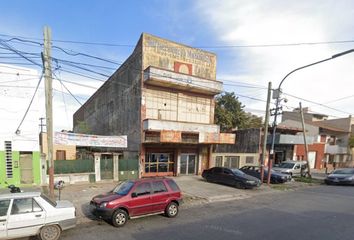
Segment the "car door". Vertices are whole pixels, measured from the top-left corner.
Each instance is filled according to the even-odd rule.
[[[219,183],[222,183],[222,172],[223,170],[222,169],[224,168],[216,167],[214,168],[213,169],[210,175],[210,177],[211,181]]]
[[[152,201],[152,211],[155,212],[159,212],[164,211],[167,205],[170,195],[168,192],[166,185],[165,185],[163,180],[159,180],[157,181],[153,181],[152,184],[152,193],[151,197]]]
[[[14,238],[18,237],[29,236],[37,234],[40,228],[44,225],[46,216],[45,212],[33,198],[20,198],[18,199],[14,199],[12,202],[11,210],[9,214],[7,225],[7,234],[8,238]]]
[[[222,172],[222,178],[221,176],[222,182],[223,183],[229,185],[234,185],[235,181],[235,177],[231,170],[230,170],[226,168],[224,168]]]
[[[7,219],[9,211],[9,208],[11,201],[10,199],[3,199],[5,200],[0,200],[0,239],[8,238],[7,237],[7,228],[6,230],[7,223]]]
[[[293,170],[293,175],[300,175],[301,169],[301,164],[300,163],[296,163]]]
[[[151,183],[149,182],[141,182],[143,183],[138,183],[136,187],[132,190],[131,199],[128,204],[129,204],[130,214],[131,216],[135,216],[147,214],[152,212],[152,205],[151,190],[152,192]]]

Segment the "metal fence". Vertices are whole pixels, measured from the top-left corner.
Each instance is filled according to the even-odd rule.
[[[60,174],[79,173],[86,173],[95,172],[94,162],[93,158],[92,160],[55,160],[54,163],[54,170],[55,174]]]

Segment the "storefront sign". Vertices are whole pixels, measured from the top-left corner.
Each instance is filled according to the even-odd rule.
[[[126,135],[122,136],[106,136],[94,135],[82,134],[63,132],[55,132],[54,135],[54,143],[60,145],[65,145],[84,146],[107,147],[123,148],[127,148],[127,137]]]
[[[161,130],[160,141],[160,142],[164,142],[177,143],[182,141],[181,132],[179,131],[175,131],[163,130],[162,132]]]

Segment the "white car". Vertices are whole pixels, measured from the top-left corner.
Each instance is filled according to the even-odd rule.
[[[76,226],[76,213],[75,208],[71,202],[67,201],[61,201],[53,202],[44,195],[38,192],[26,192],[22,193],[0,194],[0,239],[11,239],[38,235],[41,240],[58,240],[62,231]]]

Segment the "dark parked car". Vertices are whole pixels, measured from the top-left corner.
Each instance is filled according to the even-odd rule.
[[[111,191],[105,194],[96,196],[90,201],[91,210],[93,214],[103,219],[111,221],[115,227],[121,227],[126,223],[128,219],[154,214],[159,214],[163,213],[168,217],[173,217],[177,216],[179,210],[179,206],[182,200],[181,192],[174,180],[167,178],[150,178],[148,179],[131,180],[123,182]]]
[[[221,183],[222,184],[233,186],[239,188],[252,188],[260,186],[260,180],[252,176],[246,174],[240,170],[238,169],[232,169],[221,167],[216,167],[206,170],[203,171],[202,176],[205,179],[209,182]]]
[[[270,182],[274,184],[275,183],[284,183],[291,180],[292,179],[291,175],[287,174],[285,174],[271,170]],[[249,175],[253,176],[259,179],[261,179],[261,168],[257,166],[245,166],[240,169],[240,170],[245,173]],[[268,170],[266,167],[264,170],[264,182],[267,182],[268,174]]]
[[[340,185],[354,185],[354,168],[342,168],[344,169],[339,169],[335,170],[325,178],[325,183],[329,185],[333,184]]]

